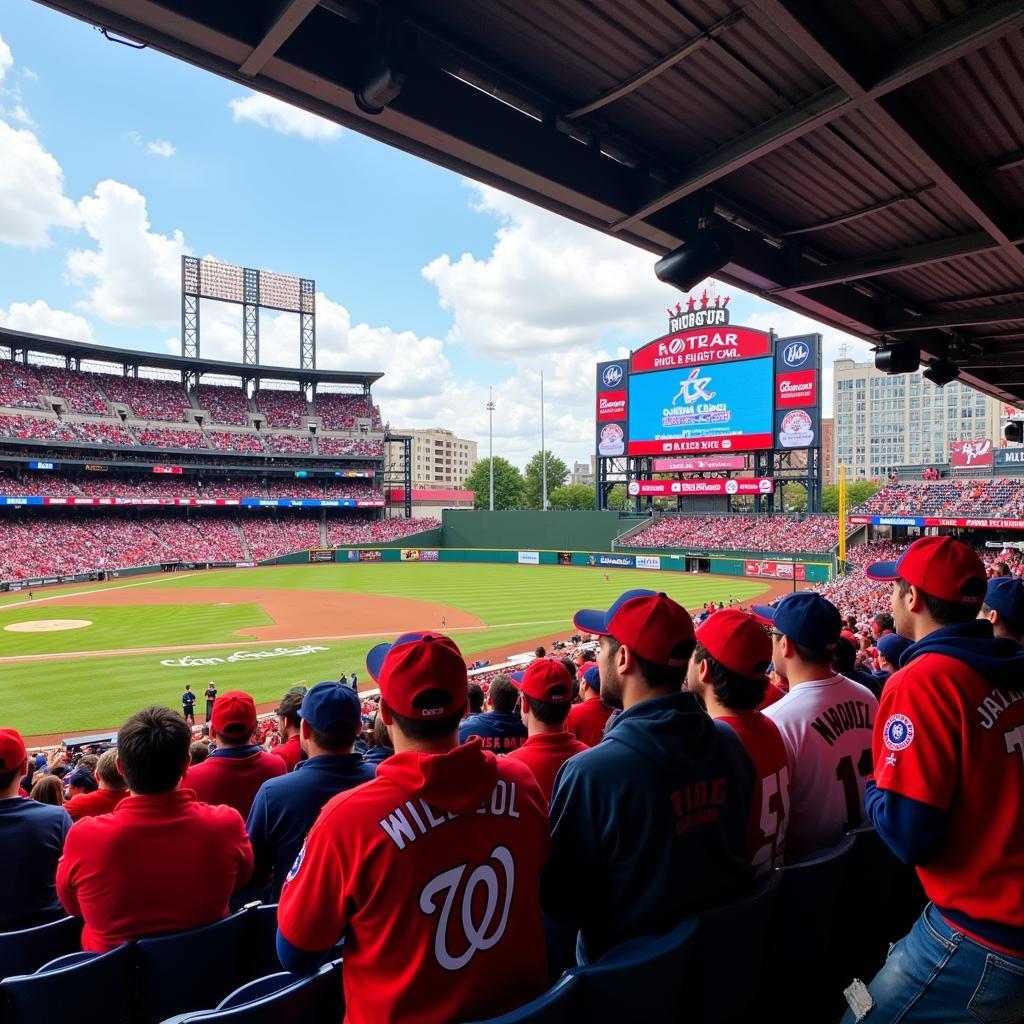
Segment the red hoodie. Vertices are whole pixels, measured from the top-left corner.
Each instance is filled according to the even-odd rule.
[[[282,936],[295,947],[310,951],[327,950],[345,936],[346,1024],[419,1024],[483,1018],[503,1013],[527,1002],[546,988],[546,954],[539,907],[539,878],[549,847],[547,804],[528,767],[490,753],[475,738],[448,752],[430,755],[404,751],[381,763],[375,780],[338,795],[325,805],[294,865],[280,897],[278,923]]]

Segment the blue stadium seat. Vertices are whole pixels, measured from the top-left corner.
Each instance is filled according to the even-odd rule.
[[[234,1000],[243,993],[241,989],[225,999],[216,1009],[179,1015],[167,1020],[164,1024],[279,1024],[283,1021],[316,1024],[336,1024],[344,1018],[344,1000],[342,986],[342,965],[340,959],[324,965],[315,973],[304,977],[286,975],[287,982],[281,986],[269,985],[272,991],[238,1004]],[[270,979],[258,979],[269,983]]]
[[[682,1004],[682,988],[696,943],[699,925],[697,918],[688,918],[666,935],[629,940],[610,950],[596,963],[575,968],[568,973],[577,976],[581,982],[574,1009],[574,1017],[580,1020],[639,1021],[678,1020]]]
[[[795,1012],[794,999],[807,1007],[820,1005],[823,997],[823,973],[828,965],[837,929],[838,908],[855,839],[847,835],[838,845],[816,856],[784,867],[776,905],[770,921],[763,991],[767,997],[787,998],[790,1011]]]
[[[502,1015],[477,1021],[471,1024],[567,1024],[576,1019],[575,1004],[581,982],[580,978],[573,972],[567,972],[553,987],[526,1005]]]
[[[746,896],[732,903],[699,914],[699,930],[689,978],[683,988],[685,1013],[680,1016],[689,1024],[732,1024],[743,1020],[750,1011],[761,987],[768,927],[781,883],[781,870],[776,870],[758,882]],[[738,982],[737,965],[742,965],[742,980]]]
[[[260,904],[255,908],[253,927],[251,933],[251,945],[250,956],[252,967],[252,977],[258,977],[273,974],[282,970],[276,949],[277,917],[278,904]]]
[[[79,918],[65,917],[49,923],[17,931],[0,933],[0,978],[32,973],[49,960],[63,954],[80,950],[83,923]]]
[[[0,1019],[6,1024],[29,1024],[43,1020],[60,1020],[101,1009],[104,1018],[115,1022],[127,1019],[131,1003],[134,945],[126,943],[104,954],[91,955],[85,960],[28,975],[11,977],[0,982]]]
[[[281,971],[260,977],[248,982],[237,989],[220,1002],[216,1008],[220,1010],[238,1007],[276,993],[293,984],[298,980],[296,975],[285,971]]]
[[[69,953],[49,961],[40,968],[35,973],[40,973],[62,969],[90,960],[101,954],[93,952],[79,951],[77,952]]]
[[[256,906],[249,906],[221,920],[196,929],[164,936],[142,939],[137,942],[138,966],[135,1024],[154,1024],[171,1016],[214,1007],[230,992],[261,973],[250,957],[256,925]]]

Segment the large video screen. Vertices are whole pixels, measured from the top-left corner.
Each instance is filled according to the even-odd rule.
[[[772,447],[774,371],[772,358],[767,357],[629,375],[628,454],[653,455],[719,451],[768,449]]]

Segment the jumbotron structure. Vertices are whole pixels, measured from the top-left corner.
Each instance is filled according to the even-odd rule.
[[[273,367],[123,350],[0,329],[0,588],[101,576],[137,566],[230,565],[255,563],[296,550],[392,540],[423,527],[410,519],[409,481],[384,479],[386,444],[409,444],[387,434],[371,390],[381,373]],[[389,504],[390,482],[402,497],[398,504]]]

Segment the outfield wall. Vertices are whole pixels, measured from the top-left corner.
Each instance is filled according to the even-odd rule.
[[[649,517],[622,517],[615,511],[549,511],[529,510],[509,511],[457,510],[445,509],[442,514],[443,548],[514,548],[559,551],[611,551],[613,539],[628,529]]]

